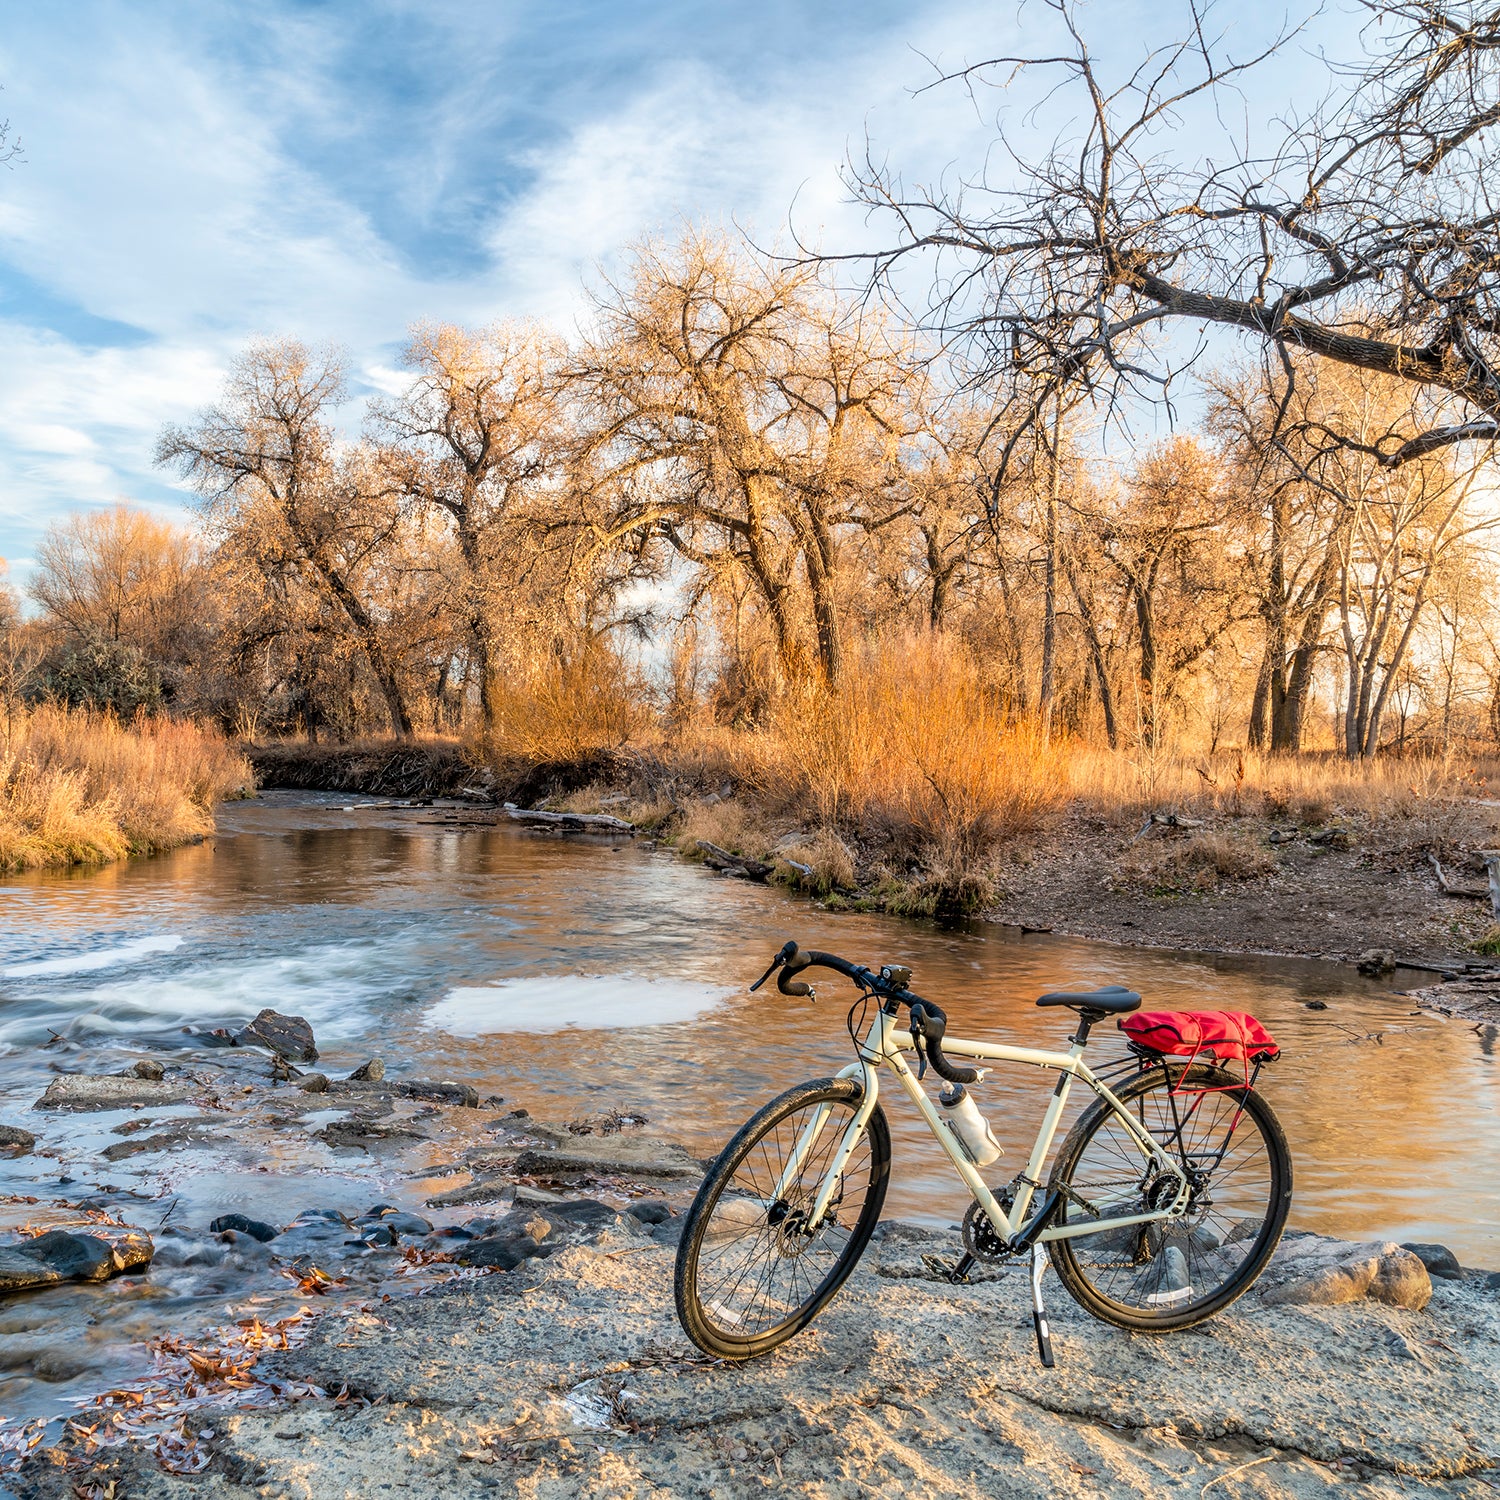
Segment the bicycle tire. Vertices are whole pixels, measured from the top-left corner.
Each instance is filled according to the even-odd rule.
[[[1167,1331],[1194,1326],[1217,1313],[1243,1295],[1262,1272],[1281,1237],[1292,1199],[1292,1163],[1280,1122],[1262,1093],[1245,1088],[1241,1076],[1202,1064],[1168,1078],[1159,1064],[1138,1074],[1115,1095],[1184,1164],[1200,1164],[1221,1142],[1220,1161],[1207,1171],[1183,1219],[1046,1242],[1051,1261],[1068,1293],[1091,1314],[1115,1325],[1137,1331]],[[1106,1190],[1126,1184],[1132,1166],[1138,1177],[1116,1212],[1140,1212],[1155,1190],[1165,1196],[1174,1178],[1161,1187],[1143,1167],[1140,1149],[1102,1098],[1079,1117],[1060,1150],[1048,1185],[1062,1193],[1055,1224],[1097,1221]],[[1172,1144],[1173,1123],[1184,1120]]]
[[[814,1200],[836,1146],[859,1108],[864,1090],[855,1080],[828,1078],[794,1086],[763,1107],[730,1140],[705,1177],[686,1216],[676,1259],[674,1291],[679,1320],[688,1337],[706,1354],[739,1362],[770,1352],[806,1327],[836,1294],[858,1262],[880,1217],[888,1184],[891,1152],[888,1121],[877,1103],[842,1175],[832,1210],[813,1237],[800,1236],[797,1215]],[[803,1170],[781,1197],[771,1197],[787,1162],[786,1148],[824,1104],[831,1108]]]

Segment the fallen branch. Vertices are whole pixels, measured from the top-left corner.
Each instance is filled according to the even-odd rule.
[[[1153,812],[1148,817],[1144,825],[1132,839],[1132,843],[1144,836],[1154,825],[1172,829],[1196,829],[1204,826],[1204,820],[1183,816],[1174,812],[1158,813]]]
[[[765,882],[773,872],[773,866],[732,853],[706,840],[699,839],[696,844],[704,857],[704,862],[712,868],[736,877]]]
[[[510,807],[502,809],[510,819],[531,826],[560,828],[565,831],[600,831],[633,835],[637,832],[634,825],[622,819],[603,814],[563,813],[528,810]]]
[[[1429,851],[1428,858],[1435,871],[1441,891],[1445,895],[1457,898],[1483,900],[1494,898],[1495,875],[1491,875],[1491,889],[1454,885],[1446,875],[1436,854]]]

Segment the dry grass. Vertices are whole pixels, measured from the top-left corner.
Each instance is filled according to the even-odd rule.
[[[996,894],[996,872],[1059,812],[1067,811],[1099,833],[1130,838],[1155,814],[1175,812],[1207,825],[1193,835],[1131,843],[1118,867],[1121,878],[1168,893],[1261,878],[1277,865],[1267,839],[1272,830],[1334,849],[1358,846],[1418,862],[1431,852],[1462,866],[1462,855],[1494,841],[1495,814],[1476,800],[1500,768],[1467,758],[1348,761],[1331,753],[1273,757],[1230,750],[1209,758],[1170,744],[1112,751],[1057,735],[1050,740],[1000,702],[973,652],[953,637],[921,632],[872,639],[852,651],[837,689],[808,685],[775,701],[757,726],[728,728],[694,719],[669,724],[645,707],[640,685],[605,655],[553,672],[548,682],[510,691],[504,740],[492,751],[501,761],[571,763],[603,781],[552,805],[616,812],[694,852],[700,839],[775,867],[780,878],[834,900],[867,897],[888,909],[924,915],[981,908]]]
[[[1487,786],[1489,767],[1463,757],[1420,759],[1383,758],[1355,763],[1333,755],[1273,756],[1232,752],[1210,759],[1171,750],[1112,751],[1081,745],[1074,748],[1069,767],[1070,799],[1075,808],[1121,830],[1142,825],[1151,814],[1170,811],[1215,819],[1255,819],[1313,829],[1331,822],[1355,820],[1386,845],[1413,853],[1449,854],[1473,847],[1489,835],[1490,820],[1471,797]]]
[[[221,734],[191,723],[160,719],[125,726],[108,714],[43,706],[14,718],[0,760],[0,870],[112,861],[130,853],[152,852],[181,844],[212,832],[214,804],[254,783],[249,764]]]
[[[527,764],[578,762],[604,751],[617,750],[645,735],[652,718],[644,691],[616,656],[601,648],[581,651],[574,660],[548,663],[530,672],[507,675],[498,691],[496,742],[490,751],[504,759]]]
[[[1131,846],[1117,863],[1117,884],[1139,885],[1161,895],[1213,890],[1222,881],[1246,881],[1268,875],[1276,869],[1276,859],[1269,849],[1245,831],[1206,829],[1189,834]]]

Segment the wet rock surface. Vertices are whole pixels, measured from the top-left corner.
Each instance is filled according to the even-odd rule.
[[[234,1037],[238,1045],[265,1048],[291,1062],[316,1061],[319,1055],[311,1025],[302,1017],[285,1015],[268,1008],[260,1011],[253,1021]]]
[[[141,1232],[113,1230],[102,1235],[89,1226],[73,1231],[54,1229],[0,1247],[0,1294],[23,1292],[71,1281],[102,1282],[126,1270],[135,1270],[150,1264],[154,1250],[150,1238]]]
[[[207,1093],[203,1086],[191,1081],[161,1081],[145,1078],[82,1074],[58,1076],[47,1088],[34,1107],[40,1110],[101,1111],[142,1106],[160,1107],[188,1102]]]

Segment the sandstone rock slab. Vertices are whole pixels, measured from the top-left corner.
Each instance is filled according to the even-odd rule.
[[[1277,1252],[1259,1284],[1260,1300],[1269,1305],[1329,1306],[1371,1300],[1420,1312],[1431,1302],[1432,1286],[1427,1268],[1416,1254],[1392,1242],[1350,1243],[1309,1235],[1287,1239]]]
[[[140,1078],[81,1074],[59,1076],[48,1087],[33,1108],[75,1111],[101,1111],[146,1106],[158,1107],[189,1102],[205,1093],[202,1086],[186,1082],[165,1082]]]

